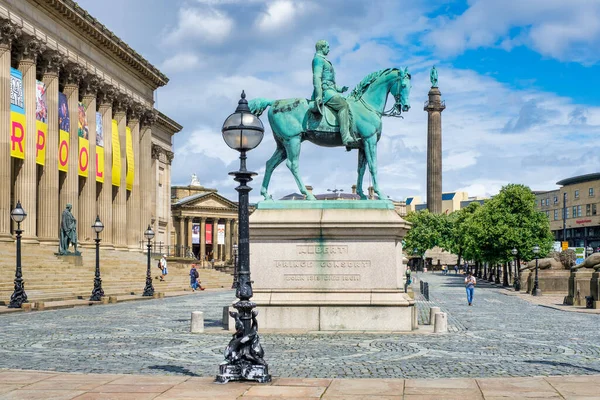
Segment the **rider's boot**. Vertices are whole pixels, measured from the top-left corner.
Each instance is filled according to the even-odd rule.
[[[343,143],[346,147],[346,151],[352,151],[350,146],[355,144],[356,142],[350,133],[349,113],[346,107],[345,109],[341,109],[338,113],[338,117],[340,125],[340,130],[341,138]]]

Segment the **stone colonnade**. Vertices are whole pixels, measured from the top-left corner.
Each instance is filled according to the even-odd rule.
[[[201,261],[210,261],[214,258],[215,261],[222,261],[227,262],[233,260],[234,254],[234,244],[237,245],[238,229],[237,218],[216,216],[183,216],[179,217],[174,217],[174,222],[176,242],[175,253],[176,256],[185,256],[188,250],[194,252]],[[224,242],[217,245],[218,231],[218,225],[224,225],[225,229],[224,234]],[[193,224],[199,224],[199,244],[193,243]],[[211,244],[207,244],[207,226],[212,226],[208,229],[212,232]]]
[[[78,239],[83,247],[94,245],[94,234],[91,227],[98,215],[106,227],[101,234],[102,246],[125,250],[141,249],[140,243],[147,225],[154,223],[153,207],[156,203],[156,173],[153,167],[161,154],[166,155],[170,165],[173,153],[152,143],[152,127],[157,120],[157,114],[150,101],[132,92],[90,63],[39,32],[25,32],[23,24],[0,18],[0,241],[12,241],[11,211],[19,200],[29,217],[20,225],[24,231],[23,242],[58,245],[61,214],[67,204],[72,204],[72,212],[77,220]],[[22,74],[25,120],[24,159],[11,157],[11,67],[18,69]],[[43,164],[36,162],[36,151],[39,139],[36,127],[36,79],[45,85],[47,116],[46,151]],[[67,171],[59,171],[59,91],[66,96],[70,119],[68,160]],[[80,150],[78,146],[80,136],[89,139],[87,178],[79,175]],[[130,139],[133,154],[134,178],[130,190],[126,186],[128,156],[126,144]],[[88,133],[78,129],[79,103],[83,104],[88,124]],[[104,170],[102,176],[97,176],[96,156],[100,146],[104,151]],[[120,180],[113,180],[112,164],[117,157],[120,161]],[[96,130],[96,117],[102,120],[102,136]],[[118,132],[112,132],[115,125]]]

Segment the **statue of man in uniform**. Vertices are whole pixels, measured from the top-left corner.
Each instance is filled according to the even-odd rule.
[[[328,42],[324,40],[320,40],[315,44],[316,51],[312,63],[313,80],[314,90],[312,98],[315,100],[319,112],[323,115],[323,105],[327,106],[336,112],[339,120],[341,137],[343,144],[348,146],[354,143],[354,139],[350,133],[350,121],[348,104],[345,98],[339,94],[348,91],[348,86],[340,87],[336,85],[335,78],[335,72],[331,62],[326,57],[330,50]]]
[[[60,232],[59,251],[60,255],[69,254],[68,248],[71,243],[74,246],[75,254],[78,254],[77,247],[76,219],[71,212],[72,206],[71,204],[67,204],[65,209],[62,214],[61,227]]]

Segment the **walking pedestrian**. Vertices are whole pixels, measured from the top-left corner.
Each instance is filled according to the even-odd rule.
[[[456,276],[458,273],[458,265],[456,265],[454,266],[455,274]]]
[[[160,258],[159,267],[161,268],[161,272],[160,281],[164,281],[165,276],[168,274],[166,255],[167,254],[163,254],[161,260]]]
[[[465,279],[466,290],[468,303],[469,306],[472,306],[473,299],[474,293],[474,288],[476,284],[476,278],[473,276],[471,270],[470,272],[469,270],[468,275]]]

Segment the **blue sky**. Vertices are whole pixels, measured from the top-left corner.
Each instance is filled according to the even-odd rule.
[[[427,116],[422,107],[429,89],[429,68],[435,64],[439,72],[439,86],[447,107],[443,114],[443,191],[467,190],[470,195],[490,196],[507,183],[524,183],[536,190],[553,189],[556,181],[573,175],[597,172],[600,159],[594,145],[600,134],[600,0],[509,0],[428,1],[293,0],[79,0],[79,4],[172,79],[157,95],[156,107],[183,125],[185,130],[176,135],[172,182],[187,185],[194,171],[203,185],[217,188],[224,196],[235,198],[234,183],[226,173],[237,168],[237,154],[224,145],[220,133],[222,121],[234,110],[242,88],[251,97],[281,98],[310,96],[312,91],[310,66],[316,40],[327,39],[331,44],[331,55],[340,85],[355,86],[366,74],[383,68],[408,66],[413,78],[411,108],[403,120],[385,119],[378,153],[381,190],[397,200],[416,195],[425,197]],[[328,149],[304,143],[299,167],[305,183],[313,186],[318,194],[337,187],[349,191],[356,178],[356,152],[346,153],[342,148]],[[262,118],[267,128],[263,143],[249,154],[250,167],[261,174],[275,146],[266,118]],[[271,187],[274,198],[298,191],[288,169],[282,164],[273,175]],[[254,182],[253,200],[257,200],[261,175]]]

